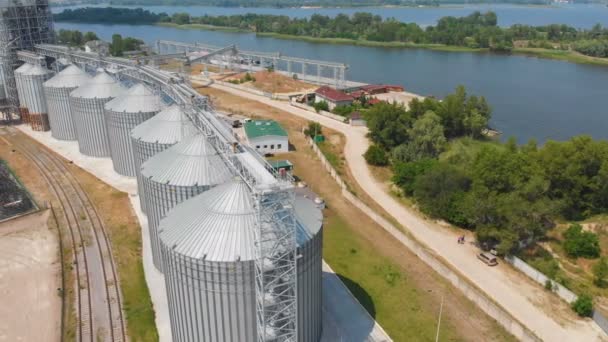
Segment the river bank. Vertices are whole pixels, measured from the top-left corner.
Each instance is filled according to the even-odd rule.
[[[264,32],[255,32],[251,30],[231,27],[206,25],[202,24],[190,24],[180,25],[172,23],[158,23],[157,26],[168,27],[186,30],[203,30],[229,32],[244,33],[254,33],[258,36],[267,37],[285,40],[297,40],[312,43],[318,43],[340,45],[348,45],[369,47],[392,48],[419,49],[424,49],[436,51],[451,52],[488,53],[505,55],[509,53],[492,52],[489,48],[473,48],[440,44],[423,44],[407,42],[384,42],[338,38],[325,38],[306,36],[289,35],[276,33]],[[514,48],[510,53],[540,58],[557,60],[580,64],[608,66],[608,58],[600,58],[583,55],[574,51],[560,50],[554,50],[539,48]]]

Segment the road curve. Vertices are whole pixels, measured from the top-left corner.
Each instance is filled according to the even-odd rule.
[[[404,206],[384,191],[383,186],[374,178],[363,157],[369,145],[366,127],[356,127],[292,106],[288,103],[274,100],[236,89],[212,83],[211,87],[245,98],[257,101],[302,118],[318,122],[322,125],[342,133],[346,139],[344,155],[350,169],[360,187],[386,211],[405,227],[419,241],[427,246],[473,283],[512,315],[545,341],[608,341],[606,335],[591,321],[587,319],[566,320],[550,314],[539,307],[543,305],[543,296],[550,296],[539,286],[532,285],[527,281],[504,266],[490,268],[478,261],[476,257],[476,248],[472,246],[463,246],[456,243],[456,235],[421,217],[414,211]]]

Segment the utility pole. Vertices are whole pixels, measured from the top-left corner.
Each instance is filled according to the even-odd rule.
[[[442,297],[439,314],[437,326],[436,337],[435,342],[438,342],[439,340],[440,325],[441,323],[442,309],[443,307],[445,294],[443,294]]]

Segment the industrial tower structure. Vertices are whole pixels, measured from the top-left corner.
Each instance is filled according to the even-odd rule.
[[[33,51],[36,44],[54,42],[55,37],[53,29],[53,22],[48,0],[0,0],[0,71],[2,75],[0,80],[4,79],[4,87],[6,94],[6,103],[0,105],[0,121],[9,122],[18,122],[21,118],[18,109],[20,105],[15,79],[14,70],[21,65],[16,53],[19,50],[28,50]]]

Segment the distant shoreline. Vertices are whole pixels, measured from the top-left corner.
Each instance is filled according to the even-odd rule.
[[[187,30],[195,29],[239,33],[251,33],[263,37],[267,37],[286,40],[296,40],[314,43],[361,46],[368,47],[395,48],[424,49],[437,51],[452,52],[487,53],[498,54],[486,48],[472,48],[457,46],[438,44],[421,44],[401,42],[380,42],[365,40],[358,40],[338,38],[321,38],[306,36],[285,35],[283,34],[266,32],[262,33],[257,33],[250,30],[228,27],[194,24],[179,25],[171,23],[158,23],[157,26],[170,27]],[[572,51],[544,49],[540,48],[514,48],[510,54],[528,56],[569,62],[573,63],[604,66],[608,66],[608,58],[601,58],[586,56]]]

